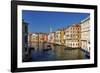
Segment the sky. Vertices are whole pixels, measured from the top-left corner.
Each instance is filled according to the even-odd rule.
[[[24,21],[28,23],[28,32],[40,32],[49,33],[50,32],[50,28],[52,28],[52,31],[55,32],[56,30],[70,26],[73,24],[77,23],[81,23],[79,22],[84,19],[90,15],[89,13],[82,13],[68,12],[52,12],[48,11],[50,12],[46,11],[35,11],[27,10],[23,10],[22,13],[22,19],[24,19]]]

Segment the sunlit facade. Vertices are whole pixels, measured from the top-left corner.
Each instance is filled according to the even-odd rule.
[[[37,44],[38,42],[38,35],[35,33],[29,33],[28,38],[28,46],[30,47],[34,47],[34,49],[38,48]]]
[[[43,40],[44,42],[48,42],[48,33],[44,33],[43,36]]]
[[[28,41],[29,47],[34,47],[36,50],[38,48],[45,43],[48,42],[48,34],[46,33],[29,33],[28,37]]]
[[[64,39],[65,32],[63,28],[61,29],[60,30],[60,44],[63,45],[64,45],[65,42]]]
[[[55,44],[59,44],[60,46],[61,42],[60,40],[61,36],[60,38],[60,32],[62,31],[58,30],[56,31],[55,32]]]
[[[48,35],[48,42],[51,43],[55,43],[55,32],[50,32]]]
[[[29,41],[29,46],[38,46],[40,45],[35,45],[35,43],[40,44],[41,43],[45,43],[43,42],[48,43],[52,43],[53,44],[64,45],[65,47],[74,48],[81,48],[89,52],[90,52],[90,17],[88,17],[86,18],[80,22],[81,23],[71,25],[71,26],[56,30],[57,31],[52,32],[52,30],[51,28],[49,33],[29,33],[29,34],[28,38],[29,36],[28,43]]]
[[[28,46],[31,46],[32,40],[32,33],[28,33]]]
[[[90,39],[90,17],[88,17],[82,21],[81,22],[81,48],[85,50],[86,51],[90,52],[90,42],[91,44]]]
[[[81,36],[81,32],[80,34],[81,30],[81,28],[80,24],[74,24],[71,26],[66,28],[65,31],[65,46],[67,47],[76,48],[80,48],[81,46],[80,40]]]

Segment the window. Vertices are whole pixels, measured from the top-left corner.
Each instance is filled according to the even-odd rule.
[[[76,32],[79,33],[79,31]]]
[[[25,37],[25,43],[27,43],[28,42],[27,37],[26,35]]]
[[[24,48],[25,52],[27,52],[27,48],[25,46]]]
[[[71,36],[72,38],[72,33]]]
[[[27,29],[28,31],[26,24],[25,26],[25,31],[27,34]]]
[[[78,45],[79,47],[79,42]]]
[[[72,46],[72,44],[69,45]]]

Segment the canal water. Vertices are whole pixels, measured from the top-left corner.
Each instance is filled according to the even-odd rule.
[[[68,48],[63,47],[65,46],[55,45],[51,45],[52,49],[47,51],[43,51],[42,49],[44,48],[40,47],[42,48],[38,48],[41,50],[35,50],[31,52],[32,59],[30,60],[33,61],[50,61],[63,60],[76,60],[83,59],[87,59],[87,57],[85,55],[84,51],[80,50],[82,49],[76,48],[72,49]]]

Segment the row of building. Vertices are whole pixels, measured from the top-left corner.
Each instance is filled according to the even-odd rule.
[[[90,17],[88,17],[86,18],[79,23],[78,24],[74,24],[70,26],[65,28],[59,29],[58,30],[54,32],[50,31],[50,33],[29,33],[28,36],[28,40],[29,46],[31,46],[35,45],[36,42],[42,43],[46,42],[54,44],[63,45],[67,47],[76,48],[81,48],[89,52],[90,50]]]

